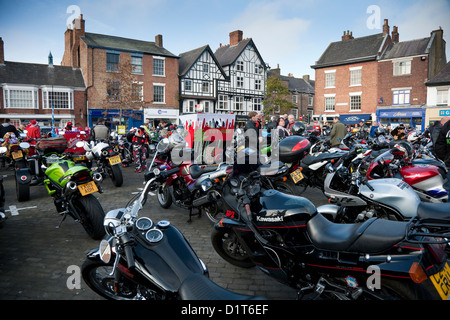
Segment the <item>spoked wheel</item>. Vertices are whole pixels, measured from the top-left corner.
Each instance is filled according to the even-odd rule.
[[[87,285],[96,293],[105,298],[115,300],[132,300],[136,299],[137,292],[136,287],[132,282],[122,281],[118,284],[117,293],[115,290],[115,283],[114,275],[111,275],[113,268],[113,262],[106,264],[99,260],[93,260],[87,259],[82,266],[82,276]]]

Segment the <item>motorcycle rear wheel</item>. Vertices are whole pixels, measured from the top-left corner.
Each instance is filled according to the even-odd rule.
[[[82,223],[83,227],[89,236],[95,240],[98,240],[103,238],[105,234],[105,230],[103,224],[103,222],[105,215],[104,211],[100,203],[96,197],[91,194],[84,196],[79,198],[74,201],[74,205],[82,219]]]
[[[211,240],[213,247],[218,254],[226,261],[236,266],[244,268],[250,268],[256,265],[251,261],[251,260],[248,254],[239,241],[236,235],[233,230],[229,230],[221,229],[219,230],[213,229],[211,236]]]
[[[109,173],[114,186],[118,187],[122,186],[123,182],[123,178],[122,171],[120,165],[117,164],[112,166],[111,165]]]
[[[28,201],[30,198],[30,183],[24,183],[26,184],[19,183],[16,179],[16,192],[17,200],[20,202],[24,201]]]

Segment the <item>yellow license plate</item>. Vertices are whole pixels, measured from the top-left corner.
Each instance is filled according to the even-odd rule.
[[[20,158],[24,157],[23,156],[23,155],[22,151],[18,150],[20,151],[14,152],[11,153],[12,157],[14,160]]]
[[[121,163],[121,160],[119,155],[114,156],[109,158],[110,165],[115,165],[113,164]]]
[[[82,196],[84,196],[98,191],[98,189],[94,181],[92,181],[90,182],[85,184],[79,185],[78,184],[78,188]]]
[[[75,156],[74,155],[73,160],[76,161],[86,160],[86,157],[83,155],[79,156]]]
[[[447,300],[449,299],[450,291],[450,268],[448,264],[449,263],[446,263],[444,269],[438,273],[434,274],[430,278],[434,286],[443,300]]]
[[[304,177],[300,169],[298,169],[296,170],[290,174],[292,179],[295,184],[302,180]]]

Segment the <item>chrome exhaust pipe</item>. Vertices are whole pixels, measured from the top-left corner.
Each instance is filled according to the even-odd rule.
[[[94,181],[97,182],[101,182],[103,179],[102,175],[100,174],[102,173],[97,172],[93,173],[93,177],[92,175]]]

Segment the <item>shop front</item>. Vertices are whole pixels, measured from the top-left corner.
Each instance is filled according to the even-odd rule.
[[[91,128],[95,126],[99,118],[103,118],[105,120],[105,124],[113,130],[117,130],[117,125],[124,125],[126,129],[130,129],[134,127],[139,127],[144,122],[143,117],[143,111],[137,110],[127,109],[123,110],[111,109],[89,109],[88,114],[88,119],[89,127]]]
[[[425,128],[425,118],[426,108],[403,108],[401,109],[377,109],[376,113],[377,117],[383,126],[389,126],[394,127],[400,124],[402,124],[409,128],[414,128],[423,132]]]
[[[450,116],[450,106],[431,106],[426,108],[426,127],[432,125],[435,121],[439,121],[443,118],[441,117]]]
[[[178,124],[179,114],[179,110],[174,108],[163,108],[159,109],[153,108],[145,108],[144,111],[144,119],[149,120],[150,122],[150,127],[157,127],[160,121],[163,120],[167,122],[167,123]]]

